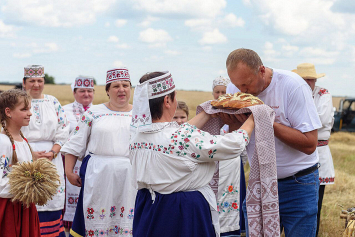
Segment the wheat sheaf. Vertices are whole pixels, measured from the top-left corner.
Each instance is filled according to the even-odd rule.
[[[57,171],[55,165],[47,159],[42,158],[32,162],[25,162],[19,163],[13,166],[12,170],[9,175],[10,193],[14,195],[12,199],[13,202],[17,201],[21,202],[28,207],[33,203],[39,205],[43,205],[47,203],[57,192],[60,182],[59,176]]]

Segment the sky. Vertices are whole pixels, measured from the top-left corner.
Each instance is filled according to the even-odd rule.
[[[266,66],[274,68],[290,70],[295,69],[299,63],[315,63],[317,73],[326,73],[324,78],[318,79],[317,85],[327,88],[333,96],[355,96],[355,0],[349,0],[240,0],[77,0],[0,0],[0,82],[20,82],[23,77],[23,68],[30,64],[39,64],[44,66],[46,73],[55,77],[56,83],[72,83],[78,75],[94,76],[98,84],[105,84],[106,71],[118,67],[127,67],[130,72],[132,84],[136,85],[140,77],[148,72],[170,70],[178,89],[210,91],[213,79],[219,76],[228,76],[224,63],[229,53],[238,48],[250,48],[257,52]]]

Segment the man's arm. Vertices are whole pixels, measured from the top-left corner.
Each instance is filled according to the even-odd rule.
[[[274,133],[276,137],[284,143],[291,147],[304,153],[308,155],[312,154],[316,149],[318,140],[318,134],[317,130],[315,130],[308,132],[303,133],[296,129],[289,127],[286,126],[276,122],[274,122]]]

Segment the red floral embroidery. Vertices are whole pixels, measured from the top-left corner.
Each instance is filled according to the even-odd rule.
[[[231,185],[228,187],[228,191],[231,192],[233,191],[233,186]]]
[[[238,204],[236,203],[232,203],[232,207],[235,209],[238,209]]]

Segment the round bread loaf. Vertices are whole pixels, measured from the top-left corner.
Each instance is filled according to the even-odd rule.
[[[234,94],[228,94],[222,95],[215,101],[211,101],[211,105],[215,108],[220,109],[239,109],[251,106],[257,105],[264,104],[260,99],[252,95],[247,93],[238,92]]]

